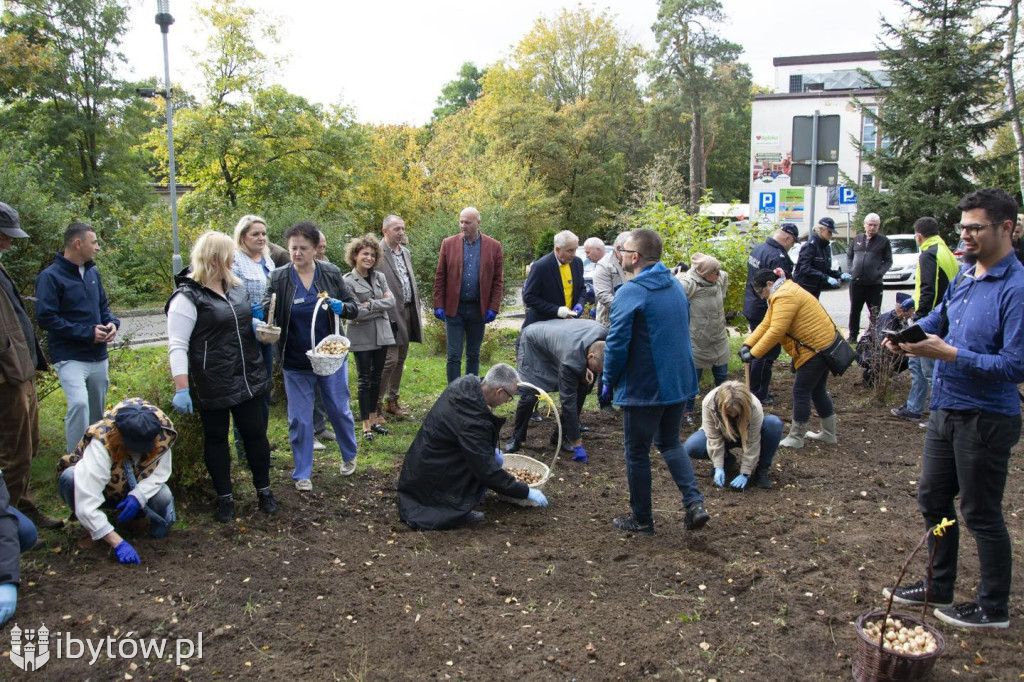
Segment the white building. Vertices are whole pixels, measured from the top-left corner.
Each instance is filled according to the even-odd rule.
[[[855,141],[867,141],[878,148],[885,145],[873,121],[863,116],[853,102],[854,98],[873,105],[882,90],[870,87],[860,70],[870,72],[881,84],[888,82],[877,52],[852,53],[775,58],[775,94],[755,95],[752,106],[750,211],[752,218],[764,223],[792,222],[798,225],[802,236],[823,216],[830,216],[835,220],[841,236],[846,236],[851,214],[840,209],[841,185],[878,181],[855,147]],[[839,135],[835,158],[827,154],[824,163],[833,162],[836,166],[819,167],[818,182],[814,197],[812,222],[811,187],[792,187],[794,117],[813,116],[817,111],[820,116],[837,116]],[[819,145],[819,160],[823,148]],[[851,205],[845,211],[856,210]]]

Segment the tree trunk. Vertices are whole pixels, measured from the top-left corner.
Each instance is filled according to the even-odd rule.
[[[1003,58],[1003,67],[1005,83],[1005,88],[1004,92],[1017,152],[1018,159],[1018,185],[1022,196],[1024,196],[1024,137],[1014,78],[1014,63],[1016,48],[1016,40],[1019,22],[1019,10],[1020,0],[1010,0],[1007,33],[1004,45]]]
[[[690,211],[695,216],[698,212],[706,181],[706,173],[704,147],[703,114],[700,96],[695,96],[693,100],[691,129],[689,167],[690,179],[690,195],[689,199]]]

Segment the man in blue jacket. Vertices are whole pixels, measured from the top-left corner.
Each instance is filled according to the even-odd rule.
[[[686,512],[684,527],[691,530],[703,527],[709,519],[690,461],[680,441],[679,434],[685,401],[697,394],[697,376],[692,354],[689,330],[689,305],[681,285],[661,262],[662,239],[654,230],[640,229],[632,232],[620,250],[623,255],[623,270],[634,275],[616,294],[612,304],[610,326],[606,342],[602,394],[614,393],[614,404],[622,408],[625,453],[631,512],[627,517],[613,519],[614,525],[622,531],[654,534],[651,498],[650,446],[654,441],[682,495]]]
[[[49,353],[67,400],[67,413],[65,419],[66,452],[73,452],[88,427],[102,418],[109,384],[107,344],[115,339],[120,321],[111,314],[105,290],[93,260],[100,247],[95,231],[90,225],[75,221],[65,230],[63,254],[57,253],[53,263],[40,273],[36,281],[36,311],[38,326],[47,331]]]

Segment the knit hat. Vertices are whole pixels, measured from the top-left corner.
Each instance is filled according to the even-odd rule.
[[[162,428],[159,420],[153,411],[141,405],[127,405],[118,411],[115,417],[115,424],[127,449],[132,452],[141,453],[149,453],[153,448],[156,437],[161,434]]]
[[[699,276],[705,279],[712,275],[717,274],[720,270],[720,263],[715,257],[701,253],[694,253],[691,258],[691,266]]]
[[[896,303],[905,311],[907,311],[915,309],[914,300],[912,296],[903,292],[898,292],[896,295]]]

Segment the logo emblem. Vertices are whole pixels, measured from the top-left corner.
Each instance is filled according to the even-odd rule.
[[[10,660],[22,670],[30,672],[41,668],[50,659],[49,642],[50,632],[44,624],[37,630],[33,629],[22,630],[16,623],[10,632],[11,643]]]

